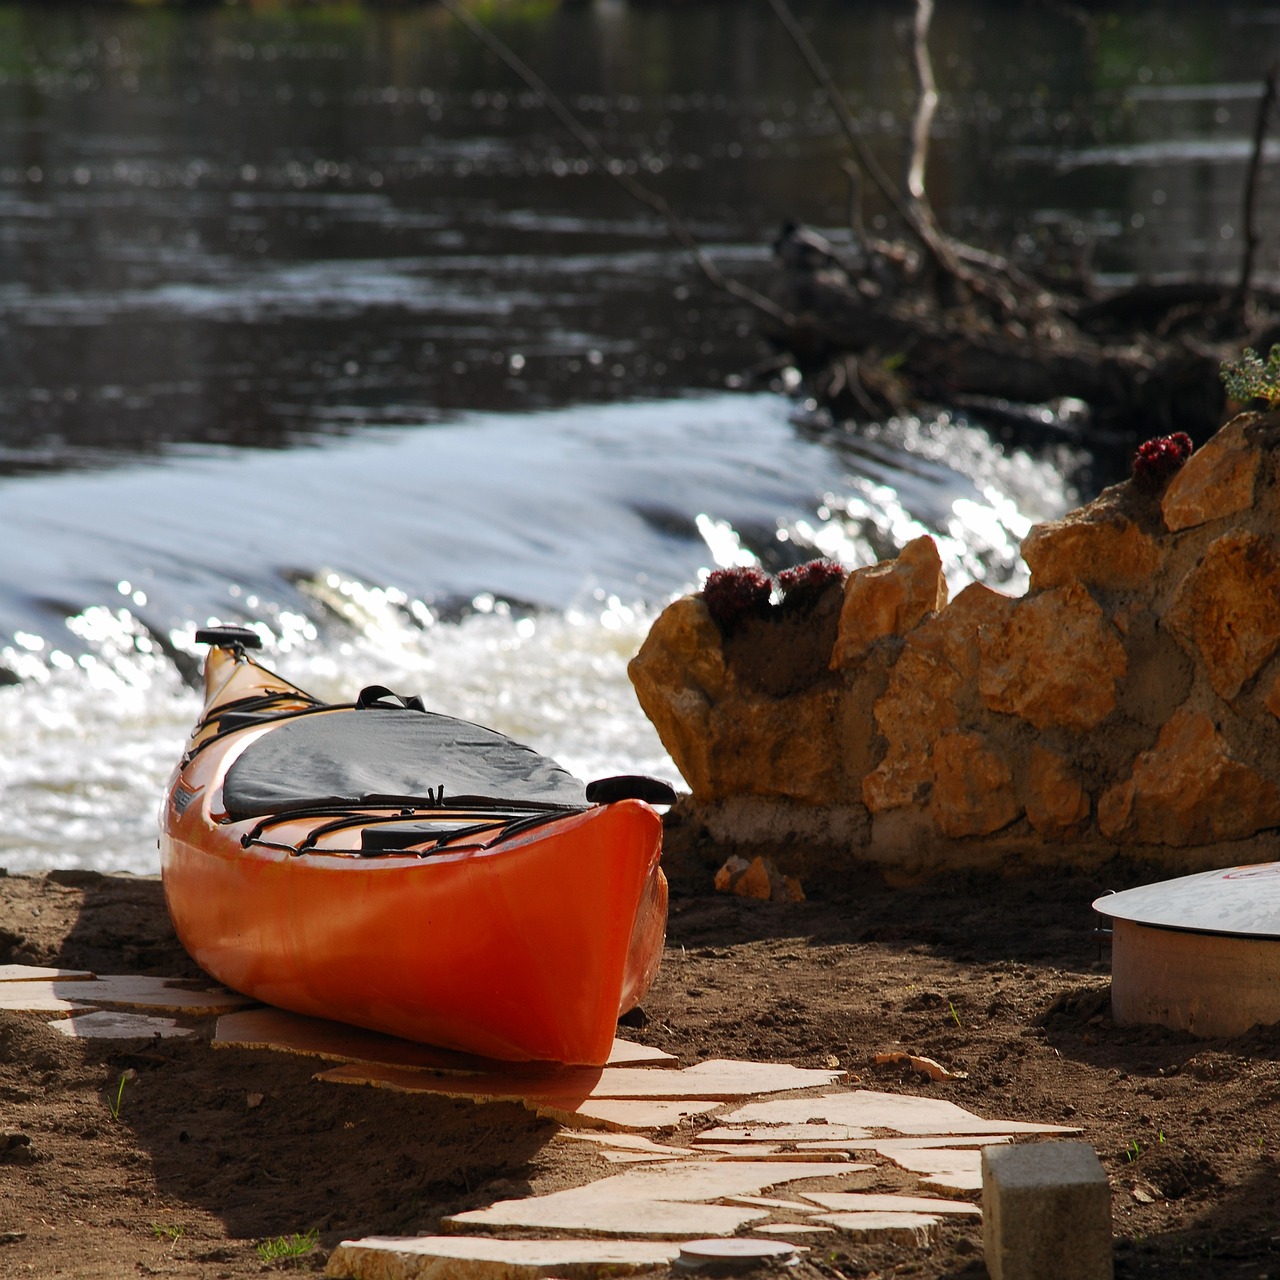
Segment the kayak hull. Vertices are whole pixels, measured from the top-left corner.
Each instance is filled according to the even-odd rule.
[[[647,803],[631,799],[540,818],[507,836],[444,845],[429,854],[362,855],[350,846],[359,828],[344,827],[341,848],[321,840],[301,854],[294,849],[316,830],[314,818],[283,819],[262,841],[259,821],[227,817],[221,787],[235,758],[271,725],[226,733],[202,746],[200,729],[170,784],[161,818],[161,865],[167,905],[180,940],[200,967],[231,988],[283,1008],[487,1057],[599,1065],[609,1058],[618,1016],[639,1002],[656,972],[665,933],[666,883],[660,868],[661,818]],[[270,692],[271,673],[215,649],[205,670],[209,710],[244,697],[247,683]]]

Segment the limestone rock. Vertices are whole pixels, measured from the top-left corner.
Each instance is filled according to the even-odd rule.
[[[1060,520],[1035,526],[1021,544],[1022,555],[1031,571],[1030,589],[1032,593],[1077,582],[1105,589],[1133,589],[1151,582],[1161,563],[1161,552],[1154,539],[1143,532],[1108,491],[1094,503],[1075,511]]]
[[[1280,788],[1236,757],[1208,714],[1183,708],[1174,714],[1158,736],[1155,747],[1136,758],[1130,778],[1107,791],[1099,802],[1098,821],[1101,834],[1108,839],[1181,846],[1244,838],[1280,822]]]
[[[1252,506],[1261,458],[1260,452],[1248,444],[1244,428],[1249,419],[1243,416],[1229,423],[1201,448],[1193,454],[1169,484],[1162,501],[1162,511],[1167,528],[1175,532],[1242,512]]]
[[[1063,757],[1038,743],[1031,747],[1027,776],[1026,813],[1033,828],[1046,839],[1061,839],[1084,824],[1090,815],[1090,798],[1077,774]]]
[[[1013,775],[1009,763],[975,732],[946,732],[938,739],[934,752],[934,784],[931,799],[931,813],[940,831],[951,838],[988,834],[1008,825],[1021,815],[1022,809],[1013,785]]]
[[[700,598],[688,595],[672,603],[656,620],[638,654],[631,661],[627,669],[639,701],[668,752],[695,795],[707,794],[712,789],[707,755],[712,705],[725,694],[728,680],[721,635]]]
[[[744,858],[735,855],[727,860],[714,877],[716,891],[763,901],[805,901],[805,896],[798,879],[783,874],[771,859],[758,856],[749,862]]]
[[[1094,729],[1116,706],[1116,683],[1126,673],[1127,661],[1122,641],[1085,588],[1077,582],[1019,600],[1005,628],[987,627],[980,632],[981,659],[978,678],[980,694],[990,709],[1020,716],[1039,728],[1059,726],[1079,731]]]
[[[719,799],[734,795],[755,795],[785,798],[816,805],[828,805],[844,801],[846,787],[841,766],[841,753],[834,729],[838,695],[836,689],[823,687],[783,700],[760,695],[739,695],[716,706],[707,720],[707,736],[698,759],[706,779],[702,792],[687,775],[696,799]]]
[[[947,602],[947,589],[940,558],[932,538],[923,536],[905,545],[897,559],[854,571],[846,581],[837,637],[831,659],[831,668],[840,669],[856,664],[879,639],[904,634],[929,614],[942,608]]]
[[[954,669],[922,649],[908,645],[892,669],[885,694],[875,703],[874,715],[878,729],[889,745],[882,761],[862,779],[862,800],[873,813],[914,803],[934,776],[930,750],[939,732],[957,726],[954,695],[961,681]]]
[[[1168,626],[1193,655],[1198,652],[1214,690],[1230,702],[1280,647],[1280,563],[1268,540],[1250,532],[1234,532],[1224,535],[1211,544],[1199,565],[1186,575],[1165,618]]]
[[[908,645],[926,652],[950,666],[964,680],[973,679],[977,674],[980,662],[979,635],[984,628],[1006,626],[1017,601],[981,583],[968,584],[945,608],[926,620],[911,633]]]

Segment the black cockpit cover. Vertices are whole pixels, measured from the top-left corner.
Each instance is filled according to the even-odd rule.
[[[386,797],[428,805],[471,803],[585,805],[585,785],[555,762],[491,729],[431,712],[372,707],[355,710],[335,710],[289,717],[249,744],[228,769],[224,785],[224,807],[233,820],[249,819],[313,805],[358,806]]]

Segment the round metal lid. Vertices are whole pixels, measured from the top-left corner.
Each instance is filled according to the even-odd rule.
[[[1266,862],[1204,872],[1101,896],[1092,903],[1095,910],[1112,918],[1154,927],[1215,934],[1280,939],[1280,862]]]

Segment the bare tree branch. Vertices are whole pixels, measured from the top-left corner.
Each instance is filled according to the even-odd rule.
[[[917,104],[912,131],[912,144],[907,181],[908,191],[912,198],[927,207],[928,201],[925,184],[925,172],[932,121],[939,100],[929,50],[928,35],[933,13],[933,0],[917,0],[913,32],[913,66],[915,71],[917,90]]]
[[[539,100],[586,151],[599,170],[619,183],[633,198],[647,206],[662,218],[672,236],[689,254],[710,283],[788,327],[794,322],[790,313],[756,290],[723,275],[665,199],[627,174],[623,162],[609,154],[537,74],[488,28],[478,21],[456,0],[438,0],[439,4],[531,89]]]
[[[1256,119],[1252,154],[1247,172],[1243,204],[1244,249],[1239,279],[1234,296],[1234,306],[1243,312],[1249,302],[1254,261],[1258,242],[1255,216],[1258,184],[1269,121],[1277,96],[1277,78],[1280,73],[1280,64],[1272,63],[1267,73]]]

